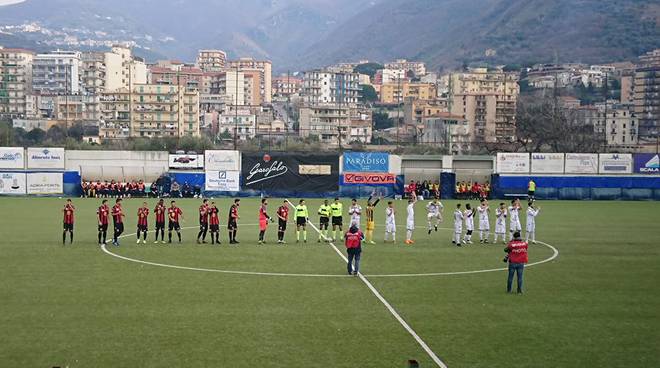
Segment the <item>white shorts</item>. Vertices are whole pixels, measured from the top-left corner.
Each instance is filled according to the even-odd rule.
[[[395,223],[387,223],[386,226],[386,232],[388,233],[392,233],[396,232],[396,227]]]
[[[529,232],[535,232],[535,223],[528,223],[526,226],[526,231]]]
[[[521,225],[519,221],[512,221],[510,224],[510,230],[513,231],[520,231],[522,230]]]
[[[490,225],[488,221],[480,221],[479,226],[479,230],[490,230]]]
[[[462,231],[462,224],[455,224],[454,228],[454,232],[457,233],[461,233]]]
[[[496,224],[495,228],[495,232],[499,234],[504,234],[506,231],[506,227],[504,223],[500,224]]]
[[[466,230],[468,230],[473,231],[474,229],[474,224],[472,223],[466,223],[465,226]]]
[[[407,230],[411,230],[411,231],[415,229],[415,225],[414,220],[408,220],[407,223],[406,228]]]
[[[427,213],[427,218],[429,221],[434,219],[438,219],[438,220],[442,221],[442,216],[440,214],[436,214],[430,213],[428,215]]]

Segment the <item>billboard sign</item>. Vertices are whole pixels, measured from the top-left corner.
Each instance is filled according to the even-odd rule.
[[[547,173],[564,174],[564,153],[531,153],[531,173]]]
[[[339,180],[339,159],[337,155],[319,154],[242,154],[242,185],[243,189],[278,191],[298,191],[321,192],[334,191],[338,190]]]
[[[47,148],[31,147],[27,149],[27,169],[65,169],[65,152],[64,148]]]
[[[598,154],[582,153],[566,153],[565,156],[565,174],[598,174]]]
[[[27,173],[27,194],[63,194],[63,173]]]
[[[190,155],[186,154],[170,154],[168,159],[169,163],[169,168],[182,169],[204,169],[204,156],[194,154]]]
[[[0,147],[0,169],[25,169],[25,164],[24,149],[21,147]]]
[[[634,173],[639,174],[656,175],[660,175],[660,154],[634,154]]]
[[[207,171],[205,174],[205,190],[207,191],[236,192],[240,191],[240,171]]]
[[[529,153],[497,153],[497,173],[515,173],[528,174],[530,171],[530,159]]]
[[[388,173],[343,173],[343,185],[387,185],[396,184],[396,175]]]
[[[389,153],[377,152],[346,152],[343,156],[343,172],[380,172],[389,173]]]
[[[26,194],[26,173],[0,173],[0,195],[22,195]]]
[[[239,151],[225,150],[207,150],[204,155],[204,159],[205,163],[204,166],[206,170],[215,171],[240,171],[240,155]]]
[[[604,174],[628,174],[632,173],[633,161],[632,154],[619,154],[616,153],[612,154],[599,154],[599,173]]]

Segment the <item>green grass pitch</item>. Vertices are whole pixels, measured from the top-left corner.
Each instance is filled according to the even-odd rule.
[[[152,231],[146,245],[136,246],[133,234],[123,238],[119,249],[108,245],[108,250],[123,257],[184,267],[254,272],[335,275],[339,277],[271,276],[194,271],[136,263],[110,256],[96,246],[95,210],[101,200],[73,199],[77,208],[74,245],[61,245],[61,198],[0,198],[2,215],[0,249],[0,367],[406,367],[408,358],[418,360],[422,368],[436,365],[359,278],[345,277],[345,264],[329,245],[316,243],[318,234],[309,227],[307,244],[295,244],[295,228],[290,222],[286,246],[275,246],[276,227],[273,223],[267,233],[268,245],[257,246],[257,199],[242,199],[237,247],[229,247],[224,226],[230,199],[217,199],[221,213],[221,246],[195,245],[198,200],[179,200],[186,218],[183,245],[154,245]],[[416,245],[404,246],[405,202],[397,201],[397,244],[382,244],[385,202],[376,207],[376,245],[364,245],[362,273],[448,367],[660,367],[660,207],[657,202],[539,202],[542,210],[537,220],[537,238],[559,249],[557,259],[525,269],[525,295],[505,294],[505,271],[421,277],[381,277],[388,274],[431,273],[472,271],[504,267],[502,245],[455,247],[450,244],[454,201],[445,201],[445,222],[439,232],[426,235],[424,206],[416,204]],[[135,233],[136,210],[142,199],[125,200],[127,234]],[[531,246],[530,263],[547,259],[554,251],[541,244]],[[282,199],[272,198],[268,209],[272,216]],[[310,212],[315,214],[319,200],[308,200]]]

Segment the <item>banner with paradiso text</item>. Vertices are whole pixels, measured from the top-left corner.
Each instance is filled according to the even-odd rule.
[[[266,192],[286,191],[319,193],[337,191],[339,186],[339,157],[335,155],[295,153],[270,153],[252,154],[242,153],[242,189],[247,190],[255,190]]]
[[[379,152],[347,152],[343,154],[343,172],[348,172],[363,173],[370,172],[389,173],[389,153]]]

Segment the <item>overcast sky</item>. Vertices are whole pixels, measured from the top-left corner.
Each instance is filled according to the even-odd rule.
[[[0,0],[0,6],[5,5],[7,5],[22,2],[26,0]]]

